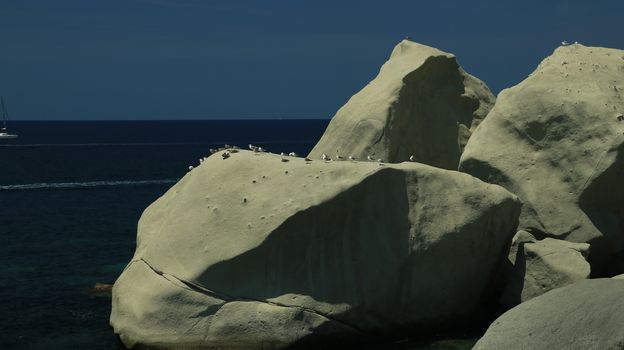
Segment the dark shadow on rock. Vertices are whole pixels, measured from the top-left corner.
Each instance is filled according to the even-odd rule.
[[[591,266],[591,278],[610,277],[624,272],[624,186],[621,181],[624,177],[624,143],[608,152],[617,152],[617,158],[608,168],[603,170],[597,177],[588,179],[588,183],[579,198],[579,206],[588,217],[596,228],[601,232],[602,236],[590,241],[591,249],[588,261]]]
[[[381,305],[389,303],[377,298],[388,296],[386,290],[399,290],[403,282],[395,272],[410,253],[408,212],[409,208],[404,173],[390,167],[379,171],[319,206],[312,207],[296,213],[276,229],[259,246],[236,257],[211,266],[196,280],[202,285],[219,293],[257,300],[265,300],[290,294],[296,297],[307,296],[317,302],[335,305],[348,304],[351,313],[356,314],[361,307],[371,311],[377,306],[365,304],[372,301]],[[290,305],[300,305],[298,301],[293,298]],[[346,315],[333,315],[342,319],[351,317]],[[374,317],[372,312],[367,312],[368,317]]]
[[[510,308],[521,303],[521,297],[524,286],[526,271],[526,259],[525,255],[524,242],[518,244],[515,260],[513,263],[509,262],[511,266],[508,271],[507,280],[507,285],[501,299],[503,305]]]
[[[460,69],[455,59],[443,56],[431,56],[417,69],[407,75],[403,78],[404,86],[397,101],[391,106],[394,110],[393,118],[387,118],[386,132],[389,136],[390,162],[398,162],[409,159],[410,155],[414,155],[419,162],[446,169],[456,169],[461,155],[461,148],[458,142],[458,124],[464,124],[469,130],[472,122],[472,114],[478,107],[478,102],[473,100],[470,111],[464,111],[466,103],[462,96],[465,92]]]

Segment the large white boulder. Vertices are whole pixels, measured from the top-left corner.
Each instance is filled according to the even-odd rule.
[[[494,104],[495,98],[483,82],[467,73],[459,66],[454,55],[403,39],[394,49],[389,59],[374,79],[340,108],[329,124],[326,131],[308,157],[319,159],[323,153],[333,158],[337,153],[344,157],[354,156],[365,160],[370,154],[376,159],[382,159],[388,162],[405,162],[413,155],[416,161],[438,167],[456,170],[464,146],[473,130],[485,116]]]
[[[553,290],[519,305],[505,313],[492,323],[484,335],[472,349],[476,350],[525,349],[572,350],[618,350],[624,348],[624,281],[617,279],[593,279],[580,281],[574,284]]]
[[[519,226],[539,238],[550,237],[578,243],[590,243],[591,249],[588,259],[592,267],[592,276],[609,276],[624,271],[624,184],[624,115],[624,51],[574,44],[557,48],[552,55],[546,58],[529,77],[517,85],[500,93],[495,106],[472,135],[461,158],[460,170],[473,175],[487,182],[499,184],[518,195],[524,203]]]
[[[392,338],[436,327],[470,315],[481,305],[498,263],[505,257],[516,226],[520,208],[517,198],[499,186],[487,184],[469,175],[414,163],[383,165],[373,162],[325,162],[242,151],[223,159],[217,153],[193,170],[148,208],[140,219],[135,256],[114,286],[111,323],[126,345],[156,346],[163,348],[243,347],[247,348],[278,347],[317,342],[326,344]]]

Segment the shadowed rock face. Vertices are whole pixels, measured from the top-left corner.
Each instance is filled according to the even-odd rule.
[[[458,65],[454,56],[436,49],[404,40],[395,47],[389,59],[382,67],[378,76],[346,103],[334,116],[322,138],[310,153],[309,158],[320,159],[323,152],[333,158],[337,153],[344,157],[354,156],[364,160],[369,155],[392,163],[407,161],[412,154],[418,162],[446,169],[457,169],[460,155],[471,133],[491,108],[495,99],[484,83],[463,71]]]
[[[581,350],[624,349],[624,343],[624,290],[624,281],[617,279],[596,279],[580,281],[572,285],[554,290],[521,304],[510,310],[494,321],[485,334],[475,345],[474,350],[526,349]]]
[[[520,205],[516,197],[498,186],[484,183],[468,175],[415,163],[405,163],[380,166],[375,162],[307,162],[300,158],[288,157],[286,163],[277,155],[240,151],[223,160],[217,153],[188,174],[145,211],[140,221],[135,256],[114,286],[111,323],[126,345],[199,348],[212,346],[256,348],[281,347],[297,344],[354,342],[398,337],[415,330],[434,329],[441,324],[469,315],[480,306],[498,262],[504,257],[515,228]]]
[[[460,169],[487,182],[499,184],[518,195],[524,203],[519,226],[539,238],[550,237],[592,245],[588,259],[594,276],[610,275],[624,270],[624,189],[622,182],[624,176],[624,122],[617,117],[624,112],[624,51],[619,50],[584,46],[576,44],[558,48],[523,82],[500,93],[496,105],[472,135],[461,158]]]

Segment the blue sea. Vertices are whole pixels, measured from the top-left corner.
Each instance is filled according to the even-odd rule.
[[[213,148],[228,144],[246,147],[250,142],[274,152],[307,154],[325,130],[328,120],[232,120],[228,121],[115,121],[11,122],[9,131],[19,134],[19,139],[0,141],[0,296],[0,349],[124,349],[108,324],[111,304],[110,294],[94,293],[92,289],[96,283],[113,283],[134,253],[137,222],[143,210],[186,173],[189,165],[194,165]],[[475,341],[470,339],[438,343],[434,346],[407,346],[413,349],[468,349]]]

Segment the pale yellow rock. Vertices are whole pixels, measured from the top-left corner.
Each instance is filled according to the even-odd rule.
[[[356,341],[402,336],[421,327],[431,327],[469,315],[480,306],[496,266],[513,236],[520,204],[516,197],[499,186],[487,184],[469,175],[435,168],[412,162],[382,165],[372,162],[333,161],[328,162],[242,151],[223,159],[217,153],[191,171],[145,211],[139,222],[137,247],[133,261],[115,284],[111,325],[127,344],[149,344],[149,334],[184,334],[189,330],[189,318],[198,323],[189,332],[191,340],[195,333],[209,336],[200,343],[192,343],[199,348],[213,346],[258,348],[263,344],[279,347],[308,342]],[[180,339],[169,337],[158,346],[175,349],[178,342],[189,344],[182,335]],[[175,291],[174,282],[197,293],[206,294],[206,298]],[[167,318],[165,331],[156,322],[159,307]],[[246,320],[253,324],[245,329]]]
[[[624,270],[624,233],[621,228],[624,221],[624,187],[621,182],[624,177],[624,118],[618,118],[624,111],[624,51],[620,50],[574,44],[557,48],[552,55],[543,60],[534,72],[519,84],[500,93],[495,106],[472,135],[461,158],[460,170],[471,174],[487,182],[499,184],[518,195],[524,203],[519,228],[539,235],[563,239],[572,242],[592,244],[588,260],[592,266],[592,274],[607,276]]]
[[[548,238],[537,240],[525,231],[520,231],[513,238],[509,258],[513,266],[508,276],[508,281],[502,297],[502,303],[510,306],[514,306],[554,289],[568,285],[580,280],[589,279],[591,270],[585,258],[589,253],[589,243],[575,243]]]
[[[343,338],[367,340],[367,336],[351,328],[326,318],[321,315],[298,308],[284,307],[256,301],[224,300],[218,298],[208,291],[188,285],[172,276],[154,271],[142,259],[130,263],[114,286],[111,324],[129,349],[136,345],[161,349],[191,349],[218,348],[227,349],[270,348],[277,349],[304,342],[307,336],[314,335],[313,343],[331,342],[340,344]]]
[[[624,348],[624,297],[624,281],[616,279],[598,279],[582,280],[571,285],[553,290],[519,305],[505,313],[492,323],[484,335],[474,346],[473,350],[530,349],[567,350],[618,350]]]
[[[333,117],[326,131],[308,157],[320,160],[322,153],[332,157],[338,154],[344,157],[353,156],[364,160],[370,155],[375,159],[382,159],[387,162],[406,162],[413,154],[415,161],[447,169],[456,169],[463,148],[471,133],[492,107],[495,98],[483,82],[465,72],[457,63],[455,56],[431,47],[404,40],[394,48],[389,59],[381,68],[376,78],[352,97]]]

